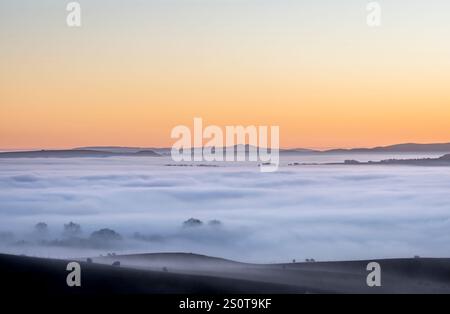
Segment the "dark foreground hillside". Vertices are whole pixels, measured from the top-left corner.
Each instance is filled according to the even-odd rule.
[[[192,294],[244,293],[248,292],[259,293],[301,293],[305,290],[295,287],[266,283],[253,282],[244,280],[221,278],[214,278],[206,276],[180,274],[132,269],[108,265],[92,264],[81,262],[81,287],[67,287],[66,278],[69,273],[66,269],[68,261],[17,256],[0,254],[0,275],[4,293],[15,295],[34,294],[53,294],[57,295],[74,294],[157,294],[161,293]]]
[[[0,272],[4,293],[13,295],[40,294],[48,295],[93,294],[286,294],[311,293],[450,293],[450,259],[398,259],[378,260],[382,270],[381,277],[382,287],[368,287],[366,281],[368,261],[326,262],[279,264],[247,264],[199,255],[179,253],[129,255],[93,258],[93,264],[80,261],[81,269],[81,287],[68,287],[66,283],[66,266],[69,261],[0,254]],[[120,262],[120,266],[111,266],[112,262]]]

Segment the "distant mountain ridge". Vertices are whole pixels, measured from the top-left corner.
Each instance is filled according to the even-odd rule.
[[[93,157],[135,156],[142,156],[153,157],[166,156],[170,155],[171,148],[155,148],[133,147],[111,146],[92,146],[90,147],[79,147],[71,149],[59,150],[44,150],[22,151],[0,152],[0,158],[35,158],[40,157],[44,158],[53,157],[58,158]],[[413,143],[400,144],[370,148],[335,149],[325,150],[325,151],[301,148],[289,149],[279,148],[280,155],[299,155],[322,154],[349,154],[392,153],[435,153],[450,154],[450,143],[419,144]],[[249,152],[252,146],[248,145],[234,145],[232,150]],[[203,150],[207,147],[201,148],[192,148],[191,151]],[[224,151],[227,148],[223,147]],[[258,148],[253,146],[257,150]]]
[[[320,150],[304,148],[280,148],[280,154],[327,154],[350,153],[408,153],[427,152],[450,153],[450,143],[433,143],[429,144],[407,143],[399,144],[385,146],[381,146],[370,148],[360,148],[338,149]],[[149,149],[158,152],[170,152],[171,148],[147,148],[131,147],[109,146],[101,146],[97,147],[86,147],[74,148],[77,149],[89,149],[111,151],[136,151]],[[239,144],[241,145],[234,145],[234,149],[241,149],[247,152],[251,146],[247,144],[245,145]],[[191,148],[194,149],[201,149],[199,148]],[[222,148],[226,150],[226,147]]]
[[[403,153],[427,152],[450,153],[450,143],[433,143],[429,144],[407,143],[399,144],[385,146],[381,146],[370,148],[360,148],[338,149],[321,150],[304,148],[280,148],[280,153],[293,154],[308,154],[312,153],[317,154],[355,153],[390,153],[388,152]],[[145,148],[131,147],[109,146],[100,146],[98,147],[86,147],[74,148],[77,149],[88,149],[112,151],[136,151],[149,149],[157,152],[161,151],[170,152],[171,148]],[[234,145],[235,149],[241,149],[248,151],[251,146],[247,144],[245,145],[239,144],[241,145]],[[196,150],[201,148],[192,148]],[[227,147],[223,147],[224,150]]]
[[[408,143],[403,144],[398,144],[387,146],[383,146],[371,148],[364,148],[342,149],[332,149],[323,152],[328,153],[365,153],[369,152],[372,153],[374,152],[379,153],[388,153],[392,152],[399,153],[408,153],[427,152],[450,153],[450,143],[424,144]]]
[[[88,157],[95,158],[117,157],[124,156],[137,156],[154,157],[158,157],[162,155],[150,150],[145,150],[132,153],[121,153],[104,151],[75,149],[70,149],[68,150],[46,150],[26,151],[8,152],[4,152],[0,153],[0,158],[84,158]]]

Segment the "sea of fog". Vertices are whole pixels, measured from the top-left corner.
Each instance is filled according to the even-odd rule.
[[[254,163],[217,163],[218,167],[173,167],[169,157],[149,158],[145,157],[49,159],[0,159],[0,252],[50,257],[76,257],[109,253],[176,252],[191,252],[251,262],[287,262],[293,259],[339,260],[419,256],[450,257],[450,167],[316,165],[312,166],[286,166],[293,162],[335,162],[347,159],[378,160],[399,156],[377,155],[291,156],[283,159],[279,171],[272,173],[261,173]],[[91,233],[102,228],[108,228],[121,235],[122,239],[93,243],[89,240]],[[72,221],[82,227],[75,240],[64,234],[64,225]],[[202,220],[202,225],[182,225],[190,217]],[[34,227],[39,222],[47,223],[47,230],[39,230]],[[217,220],[221,223],[209,224],[210,220]],[[405,158],[425,156],[411,156],[401,155]]]

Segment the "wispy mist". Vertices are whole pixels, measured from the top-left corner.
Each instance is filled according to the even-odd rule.
[[[0,251],[43,256],[76,256],[93,254],[136,252],[179,251],[200,253],[247,261],[268,262],[310,258],[325,260],[393,257],[409,257],[416,255],[450,257],[450,168],[441,168],[387,166],[321,166],[283,167],[276,173],[260,173],[256,166],[246,165],[211,168],[189,167],[166,167],[147,158],[112,158],[108,159],[32,159],[0,161]],[[121,235],[121,240],[94,245],[90,240],[92,232],[104,228],[112,229]],[[64,225],[71,221],[81,225],[81,232],[75,241],[64,236]],[[40,238],[34,233],[37,222],[46,222],[49,231]],[[203,225],[186,227],[182,222],[192,217],[202,220]],[[220,225],[209,225],[208,220],[220,220]]]

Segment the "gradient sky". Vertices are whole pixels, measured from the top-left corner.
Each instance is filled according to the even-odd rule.
[[[380,0],[383,11],[381,28],[371,28],[366,25],[366,0],[158,0],[79,0],[82,7],[82,28],[66,27],[66,0],[0,0],[0,149],[34,148],[60,148],[90,145],[171,146],[170,130],[178,124],[191,125],[193,117],[202,117],[205,124],[228,125],[280,125],[282,147],[311,147],[316,148],[370,146],[407,142],[450,142],[450,0]]]

